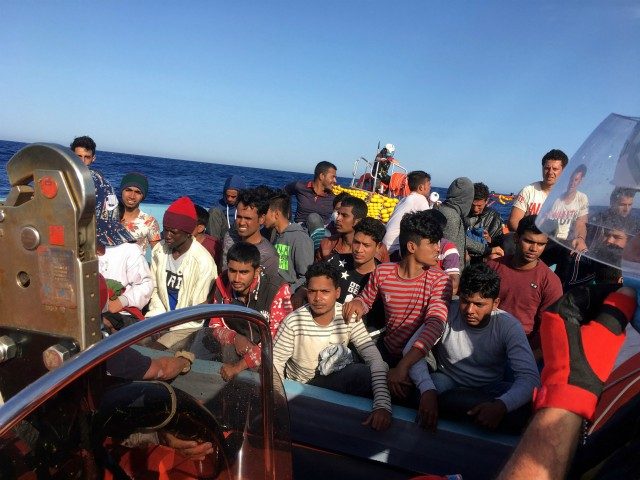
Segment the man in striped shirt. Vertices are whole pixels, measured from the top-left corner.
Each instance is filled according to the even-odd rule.
[[[381,297],[384,305],[386,321],[386,331],[377,342],[384,359],[392,366],[388,375],[388,382],[392,395],[405,399],[412,384],[409,375],[409,368],[428,353],[443,333],[452,293],[451,281],[448,275],[438,268],[439,242],[442,237],[442,227],[425,211],[407,214],[400,223],[400,244],[402,259],[398,264],[388,263],[379,265],[371,276],[365,288],[353,301],[346,303],[343,308],[343,318],[359,320],[368,312],[376,298]],[[415,332],[424,325],[424,330],[403,357],[403,349]]]
[[[273,366],[281,377],[346,393],[370,397],[373,393],[373,411],[363,423],[377,430],[386,430],[391,424],[391,401],[387,383],[388,368],[362,322],[346,324],[342,315],[342,305],[336,301],[340,297],[339,272],[335,267],[325,262],[311,265],[306,273],[307,285],[307,298],[309,303],[288,315],[278,329],[273,348]],[[351,342],[366,363],[353,363],[347,346]]]

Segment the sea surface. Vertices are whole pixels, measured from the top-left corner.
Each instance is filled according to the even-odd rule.
[[[168,204],[181,196],[187,195],[196,203],[207,209],[220,199],[224,182],[228,176],[234,174],[242,176],[250,187],[265,185],[274,188],[280,188],[293,181],[312,179],[313,173],[292,172],[225,164],[210,163],[103,151],[98,150],[96,156],[96,160],[93,165],[95,169],[101,171],[117,191],[124,174],[135,171],[143,173],[149,178],[149,193],[143,203],[151,203]],[[11,157],[27,144],[18,142],[0,140],[0,198],[6,198],[10,188],[6,173],[6,164]],[[497,202],[491,206],[499,211],[504,220],[509,216],[511,204],[503,205]],[[432,191],[437,191],[442,201],[446,196],[446,188],[432,186]],[[350,186],[352,178],[338,177],[338,183],[346,187]]]

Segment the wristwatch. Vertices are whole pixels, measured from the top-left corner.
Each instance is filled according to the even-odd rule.
[[[187,360],[188,360],[189,364],[182,369],[181,374],[185,374],[189,372],[191,370],[191,366],[192,364],[195,360],[195,355],[191,352],[183,350],[179,351],[177,351],[174,356],[177,358],[183,358]]]

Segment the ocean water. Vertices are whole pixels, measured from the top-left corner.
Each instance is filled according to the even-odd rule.
[[[313,173],[291,172],[249,167],[192,161],[103,151],[98,150],[94,167],[103,173],[117,191],[123,174],[134,171],[145,173],[149,180],[149,194],[143,203],[153,203],[168,204],[180,196],[187,195],[196,203],[207,208],[217,202],[221,195],[224,182],[229,175],[234,174],[242,176],[250,187],[264,185],[274,188],[280,188],[293,181],[312,179]],[[9,159],[27,144],[18,142],[0,140],[0,198],[6,197],[10,187],[8,183],[5,166]],[[509,215],[510,204],[504,205],[496,202],[493,207],[497,209],[505,220]],[[437,191],[443,200],[446,196],[446,188],[433,186],[432,190]],[[351,185],[351,178],[338,177],[339,185],[347,186]]]

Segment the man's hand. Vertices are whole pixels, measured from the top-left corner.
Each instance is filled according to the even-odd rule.
[[[224,381],[230,381],[247,367],[242,368],[242,364],[246,365],[243,360],[242,360],[235,364],[228,363],[224,363],[221,368],[220,371],[221,376]]]
[[[239,356],[243,356],[255,345],[250,341],[244,336],[240,334],[236,334],[234,341],[234,347],[236,352]]]
[[[438,419],[438,409],[437,394],[436,390],[428,390],[421,394],[418,411],[420,426],[428,430],[435,431]]]
[[[387,377],[389,389],[392,395],[398,398],[405,398],[407,395],[412,385],[411,381],[408,374],[408,370],[399,365],[394,368],[391,368],[388,372],[388,377]]]
[[[346,323],[348,323],[353,320],[358,321],[362,319],[363,314],[364,310],[364,306],[361,301],[355,299],[351,301],[344,303],[342,311],[343,313],[343,318]]]
[[[575,237],[571,242],[572,251],[572,255],[574,255],[579,252],[584,252],[588,250],[585,241],[582,237]]]
[[[105,327],[108,331],[110,333],[115,333],[116,330],[114,328],[112,324],[107,318],[103,316],[102,319],[102,321]]]
[[[147,380],[171,380],[180,374],[190,363],[188,359],[181,357],[159,357],[153,359],[149,368],[142,379]]]
[[[123,310],[123,306],[121,302],[117,297],[115,300],[109,300],[108,303],[108,308],[109,312],[113,313],[117,313]]]
[[[159,432],[159,439],[162,444],[174,449],[181,455],[192,460],[204,460],[206,455],[212,454],[214,450],[211,442],[199,442],[191,440],[183,440],[168,432]]]
[[[485,402],[477,405],[467,412],[468,416],[475,416],[475,422],[481,426],[491,429],[495,429],[502,420],[507,412],[507,408],[503,402],[499,400],[495,400],[491,402]]]
[[[492,247],[489,253],[489,259],[496,259],[501,257],[504,256],[504,251],[501,247],[497,246],[496,247]]]
[[[383,431],[388,429],[391,424],[392,416],[390,412],[383,408],[380,408],[373,411],[362,424],[366,426],[368,425],[372,428],[377,431]]]

